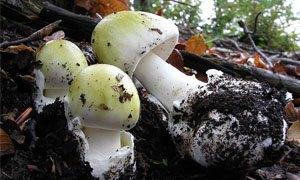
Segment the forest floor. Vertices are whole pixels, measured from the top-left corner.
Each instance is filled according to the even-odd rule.
[[[45,107],[41,113],[37,113],[34,109],[33,93],[35,92],[35,79],[33,74],[33,70],[36,64],[34,56],[34,53],[44,41],[40,40],[38,41],[30,42],[23,46],[17,46],[12,48],[1,49],[1,117],[0,126],[9,136],[14,146],[5,151],[1,148],[1,172],[0,179],[93,179],[88,162],[84,162],[80,153],[78,146],[78,141],[74,135],[67,128],[67,121],[64,114],[64,110],[62,102],[58,101],[51,105]],[[135,137],[135,150],[137,169],[136,174],[124,174],[123,179],[130,177],[137,179],[250,179],[295,179],[300,170],[300,150],[299,146],[292,142],[286,142],[284,146],[277,152],[273,154],[267,154],[265,160],[254,169],[245,169],[238,171],[227,171],[223,169],[208,169],[201,166],[187,158],[183,158],[179,155],[171,138],[166,129],[166,124],[158,119],[163,112],[160,107],[147,99],[147,92],[141,88],[139,90],[142,108],[140,122],[130,131]],[[26,37],[33,33],[36,29],[26,26],[21,26],[2,19],[1,41],[9,41]],[[83,51],[87,52],[91,55],[89,63],[93,64],[93,58],[91,54],[91,48],[88,42],[77,42]],[[20,120],[23,112],[30,112],[27,117]],[[2,145],[6,141],[1,141]]]

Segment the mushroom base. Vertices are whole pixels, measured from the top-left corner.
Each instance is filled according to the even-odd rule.
[[[266,150],[275,151],[279,149],[285,141],[287,124],[284,119],[285,91],[278,91],[266,84],[236,79],[219,73],[215,74],[211,74],[212,70],[209,74],[209,81],[206,87],[181,103],[179,107],[175,108],[173,114],[173,119],[169,121],[169,131],[173,137],[174,141],[182,155],[187,155],[200,164],[207,167],[218,166],[233,168],[245,168],[252,167],[263,159]]]
[[[84,133],[89,145],[89,148],[87,152],[87,155],[91,157],[91,159],[106,159],[108,158],[116,152],[121,146],[120,131],[118,130],[109,130],[94,128],[88,127],[84,127],[83,130]]]
[[[104,133],[102,137],[97,136],[91,139],[87,136],[94,134],[92,134],[100,130],[94,129],[88,128],[88,130],[84,130],[88,140],[89,148],[86,152],[85,160],[89,162],[91,167],[93,168],[92,175],[98,178],[103,179],[119,179],[122,174],[126,171],[126,172],[130,171],[135,172],[134,149],[134,140],[133,136],[129,133],[124,131],[108,132],[105,130],[101,130]],[[116,149],[112,149],[117,145],[119,147]],[[99,142],[100,141],[104,139],[100,145]],[[114,142],[117,140],[119,142]]]

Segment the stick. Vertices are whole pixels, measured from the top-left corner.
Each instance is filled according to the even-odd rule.
[[[274,73],[270,71],[263,69],[245,65],[237,64],[230,62],[224,59],[214,58],[199,56],[189,53],[185,51],[181,51],[186,66],[194,69],[200,71],[205,71],[212,68],[217,69],[234,76],[239,75],[236,77],[241,77],[255,79],[266,82],[275,87],[281,88],[283,87],[297,96],[300,96],[300,80],[283,75]]]
[[[49,3],[44,3],[44,6],[41,11],[39,15],[40,18],[47,21],[54,21],[60,19],[63,21],[62,25],[69,30],[74,37],[78,36],[79,37],[83,37],[89,39],[90,39],[93,30],[100,20],[98,19],[94,19],[90,17],[76,14],[62,8],[56,6]]]
[[[37,40],[41,39],[46,36],[50,35],[58,26],[61,21],[61,19],[50,24],[35,32],[29,36],[25,38],[13,41],[8,42],[4,42],[0,44],[0,48],[5,48],[9,46],[18,44],[28,42]]]
[[[278,61],[283,64],[287,65],[287,64],[291,65],[300,66],[300,61],[295,60],[288,58],[275,58],[277,59],[273,61],[277,62],[278,62]]]
[[[255,44],[251,36],[251,32],[248,29],[248,28],[243,21],[238,21],[238,24],[241,25],[239,26],[243,28],[244,32],[247,36],[250,41],[253,48],[256,52],[260,54],[260,55],[265,61],[269,66],[271,68],[273,68],[273,65],[270,59],[261,51],[260,50]]]
[[[252,34],[255,35],[257,30],[258,17],[263,13],[261,12],[260,12],[256,15],[254,25],[254,29]]]

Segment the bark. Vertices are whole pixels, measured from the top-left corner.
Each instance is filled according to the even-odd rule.
[[[182,55],[184,59],[185,66],[189,67],[198,71],[205,71],[212,68],[217,69],[234,76],[250,79],[256,79],[260,81],[266,82],[273,86],[280,88],[285,88],[289,91],[293,93],[297,96],[300,96],[300,80],[285,75],[274,73],[271,71],[251,66],[243,65],[230,62],[228,60],[216,58],[207,57],[203,56],[199,56],[189,53],[185,51],[181,51]]]

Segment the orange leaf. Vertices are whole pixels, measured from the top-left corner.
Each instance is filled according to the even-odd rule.
[[[274,71],[281,74],[286,74],[286,69],[284,65],[280,63],[276,63],[274,66]]]
[[[290,128],[288,129],[287,136],[288,141],[295,141],[299,143],[300,145],[300,121],[296,121],[298,122],[294,122]]]
[[[112,13],[127,10],[129,10],[129,4],[130,4],[129,0],[76,0],[76,6],[78,6],[84,8],[94,15],[94,14],[98,13],[103,17]]]
[[[96,7],[92,9],[92,13],[98,13],[102,16],[105,16],[110,14],[116,12],[127,10],[129,10],[129,0],[98,0],[98,3]]]
[[[191,53],[199,55],[202,55],[209,49],[202,34],[198,34],[196,35],[195,35],[189,38],[187,42],[186,43],[186,50]]]
[[[263,62],[265,61],[263,61],[258,53],[255,53],[254,56],[254,62],[255,66],[259,68],[268,69],[268,65]]]

